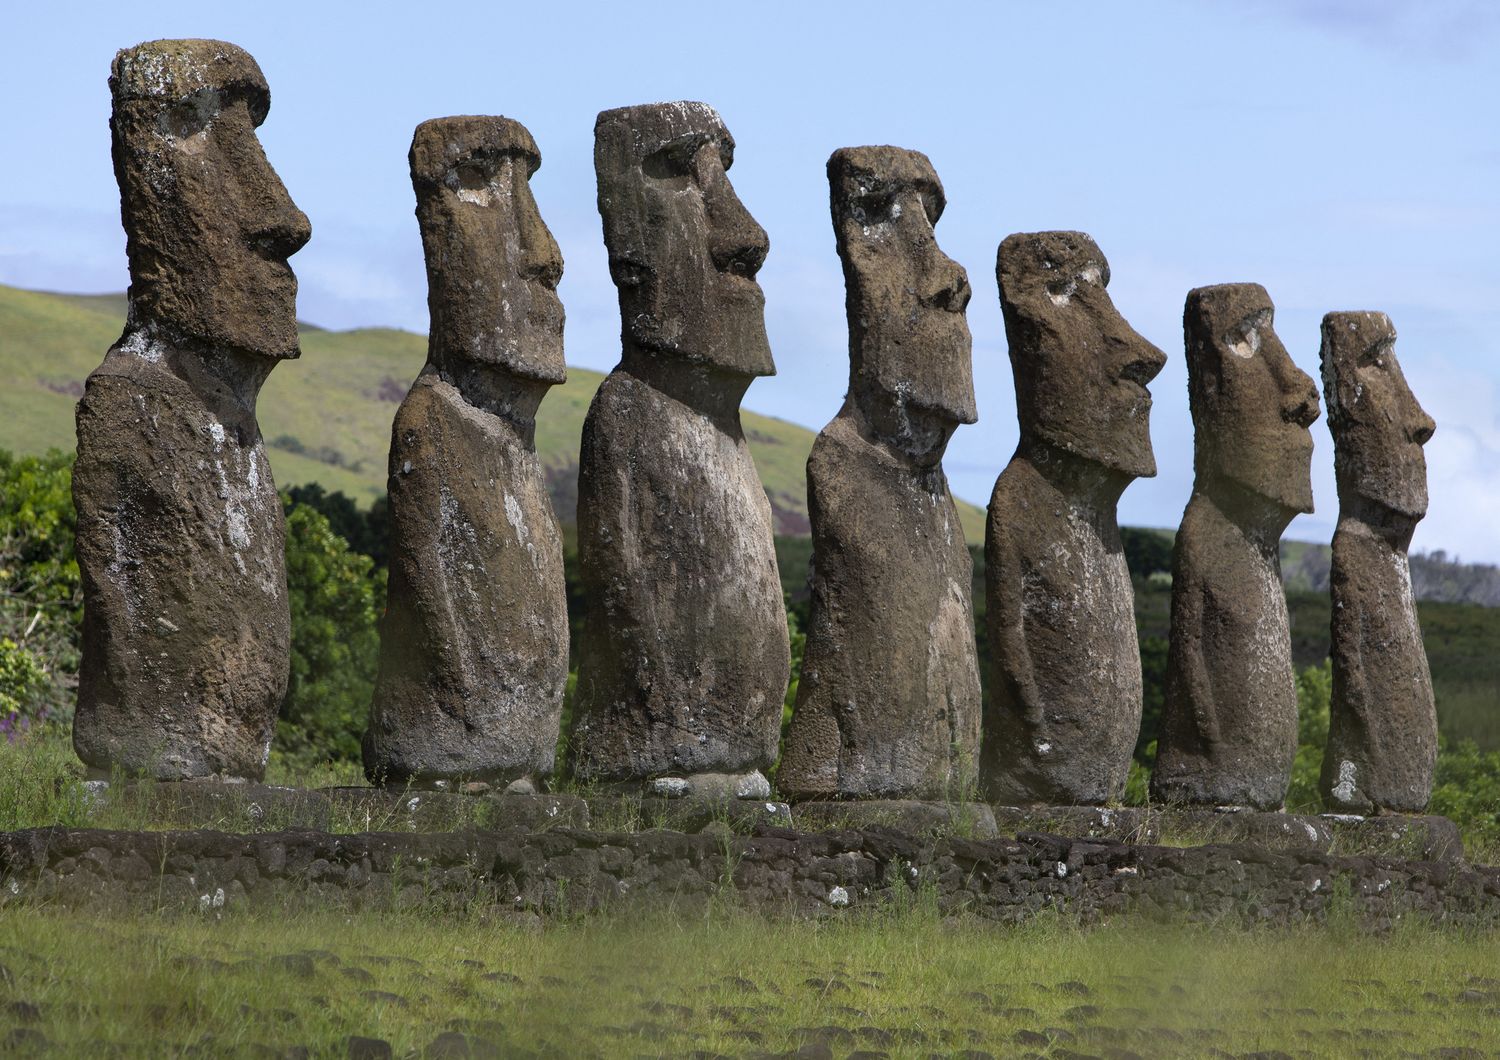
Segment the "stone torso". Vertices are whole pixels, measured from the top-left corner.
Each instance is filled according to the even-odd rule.
[[[469,404],[454,386],[430,372],[420,377],[395,415],[390,456],[391,559],[388,608],[382,629],[382,654],[367,745],[367,762],[389,782],[413,776],[506,780],[551,773],[567,672],[568,636],[561,539],[537,453],[508,420]]]
[[[1333,704],[1322,786],[1333,810],[1344,812],[1422,812],[1430,796],[1436,753],[1437,726],[1430,673],[1413,600],[1408,556],[1357,519],[1343,518],[1333,539],[1331,580],[1334,671]]]
[[[852,417],[841,414],[819,435],[807,464],[814,553],[811,618],[794,716],[777,781],[781,791],[800,796],[941,797],[951,793],[977,769],[980,698],[971,596],[972,563],[942,468],[914,468],[862,437]]]
[[[87,599],[83,635],[86,666],[81,669],[74,743],[82,759],[98,771],[119,767],[169,780],[211,775],[259,779],[288,680],[290,619],[285,576],[283,515],[254,415],[217,392],[201,392],[170,370],[164,359],[178,356],[160,345],[141,342],[136,352],[116,347],[90,378],[77,411],[79,443],[72,484],[78,516],[77,553]]]
[[[990,504],[986,547],[987,615],[993,670],[990,712],[986,720],[985,770],[994,799],[1015,803],[1092,804],[1118,797],[1123,790],[1140,723],[1142,684],[1130,581],[1112,503],[1094,505],[1063,494],[1026,459],[1017,457],[1000,476]]]
[[[1287,608],[1281,581],[1278,549],[1280,529],[1253,534],[1231,521],[1206,495],[1195,493],[1187,508],[1174,550],[1171,634],[1161,737],[1151,784],[1153,796],[1159,800],[1278,809],[1283,803],[1297,746],[1297,700]]]
[[[663,775],[764,769],[774,761],[789,662],[785,613],[773,544],[771,511],[736,416],[713,418],[665,394],[619,368],[604,381],[592,402],[583,433],[579,481],[579,550],[587,613],[579,651],[578,724],[573,741],[577,772],[586,779],[629,780]]]

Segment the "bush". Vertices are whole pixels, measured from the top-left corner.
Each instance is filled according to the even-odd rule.
[[[1332,680],[1331,659],[1325,659],[1321,664],[1305,668],[1297,677],[1298,719],[1298,746],[1286,801],[1287,812],[1318,813],[1323,811],[1319,782],[1329,726]]]
[[[384,599],[384,572],[377,572],[370,558],[351,550],[346,542],[333,531],[326,516],[305,505],[292,505],[287,520],[287,569],[292,625],[291,677],[275,745],[279,753],[305,764],[360,760],[360,737],[366,726],[378,655],[377,618]]]
[[[1467,855],[1476,862],[1494,864],[1500,861],[1500,752],[1482,752],[1472,740],[1461,741],[1454,745],[1445,740],[1440,742],[1433,793],[1429,811],[1451,818],[1463,832]]]
[[[33,723],[51,720],[67,721],[71,716],[79,657],[79,629],[82,601],[79,572],[74,555],[75,516],[71,498],[71,455],[53,451],[41,457],[19,457],[0,449],[0,731],[9,736]]]

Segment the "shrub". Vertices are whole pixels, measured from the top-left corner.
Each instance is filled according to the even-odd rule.
[[[275,744],[279,753],[304,763],[356,761],[360,758],[360,737],[366,725],[378,654],[377,616],[384,597],[384,574],[376,571],[370,558],[355,552],[333,531],[326,516],[305,505],[292,505],[287,521],[287,568],[292,627],[291,677]]]
[[[79,657],[79,628],[82,598],[78,567],[74,555],[75,516],[71,498],[71,455],[53,451],[44,456],[20,457],[0,449],[0,728],[8,734],[38,721],[67,720],[71,716]]]
[[[1468,857],[1477,862],[1495,864],[1500,857],[1500,752],[1481,751],[1473,740],[1463,740],[1455,744],[1442,740],[1438,756],[1430,812],[1447,816],[1455,822],[1463,833]]]
[[[1286,799],[1286,807],[1289,812],[1318,813],[1323,809],[1319,786],[1322,763],[1329,730],[1329,718],[1332,684],[1331,659],[1325,659],[1321,664],[1304,668],[1297,678],[1298,718],[1298,749],[1294,760],[1290,785]]]

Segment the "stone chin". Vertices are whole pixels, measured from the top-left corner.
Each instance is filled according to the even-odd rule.
[[[1133,478],[1151,478],[1158,473],[1151,445],[1148,420],[1131,418],[1115,430],[1107,430],[1108,420],[1096,436],[1082,435],[1076,428],[1058,429],[1038,424],[1031,433],[1043,442],[1076,458],[1096,465],[1109,472]]]
[[[1354,487],[1355,494],[1364,502],[1387,510],[1396,516],[1418,521],[1424,518],[1427,513],[1429,501],[1427,486],[1425,456],[1419,446],[1412,446],[1416,451],[1415,456],[1385,467],[1373,468],[1360,476]]]
[[[655,317],[627,305],[622,311],[629,322],[628,339],[636,348],[658,356],[750,378],[774,375],[776,371],[764,323],[764,297],[757,283],[732,277],[728,282],[711,284],[712,330],[691,328],[679,335],[667,337],[654,325]],[[740,290],[723,290],[731,284]],[[669,307],[660,311],[665,314],[673,312]]]
[[[1252,463],[1220,459],[1219,475],[1255,495],[1286,511],[1299,514],[1310,514],[1315,510],[1310,476],[1313,442],[1310,432],[1298,428],[1298,437],[1286,439],[1282,444],[1278,458]]]

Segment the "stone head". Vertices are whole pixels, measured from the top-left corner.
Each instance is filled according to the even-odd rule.
[[[1195,289],[1187,296],[1184,319],[1190,405],[1195,431],[1195,467],[1201,486],[1226,479],[1288,512],[1313,512],[1310,470],[1313,441],[1308,428],[1319,416],[1319,400],[1315,382],[1295,365],[1273,329],[1274,307],[1263,286],[1243,282]]]
[[[940,250],[933,230],[946,205],[942,186],[929,160],[921,153],[888,146],[845,148],[835,151],[827,163],[836,246],[844,267],[851,364],[850,394],[876,432],[917,457],[939,459],[956,426],[977,421],[972,379],[971,338],[964,312],[972,294],[965,270]]]
[[[504,117],[462,116],[429,120],[416,127],[409,158],[429,279],[430,357],[439,368],[455,370],[494,367],[526,380],[555,385],[566,378],[563,350],[564,311],[556,291],[563,269],[560,251],[541,217],[528,182],[541,163],[533,136],[520,124]]]
[[[1335,441],[1335,465],[1340,497],[1347,504],[1358,499],[1418,520],[1426,514],[1428,500],[1426,465],[1423,449],[1436,427],[1410,390],[1395,355],[1396,331],[1387,315],[1376,312],[1336,312],[1325,315],[1322,322],[1321,360],[1329,427]]]
[[[171,336],[273,360],[299,356],[295,306],[297,281],[287,261],[310,237],[309,221],[295,205],[266,158],[255,131],[269,112],[269,88],[253,57],[232,44],[208,39],[148,42],[116,54],[111,70],[113,159],[120,188],[131,276],[130,323],[132,327],[158,327]]]
[[[1156,475],[1149,420],[1152,400],[1147,387],[1166,363],[1164,353],[1136,332],[1115,308],[1107,292],[1110,275],[1108,262],[1091,237],[1079,231],[1010,234],[1000,245],[997,257],[997,276],[1014,378],[1022,439],[1042,441],[1115,472],[1138,478]]]
[[[612,277],[618,289],[625,348],[668,357],[747,377],[770,375],[775,371],[764,324],[764,297],[756,277],[768,251],[768,237],[739,200],[726,174],[733,161],[734,141],[715,110],[704,103],[681,102],[637,106],[601,112],[595,126],[595,158],[599,206]]]

